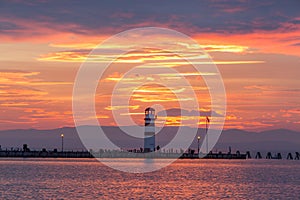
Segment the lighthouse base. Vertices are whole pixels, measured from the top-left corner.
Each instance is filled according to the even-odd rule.
[[[150,152],[155,151],[155,136],[150,136],[152,137],[145,137],[144,140],[144,152]]]

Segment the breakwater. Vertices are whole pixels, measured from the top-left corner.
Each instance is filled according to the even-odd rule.
[[[255,156],[252,157],[249,151],[245,153],[241,153],[238,151],[235,153],[227,152],[229,153],[223,153],[223,152],[203,154],[198,155],[198,154],[194,152],[180,153],[170,151],[164,152],[161,151],[145,153],[141,152],[132,152],[117,150],[100,150],[96,152],[90,151],[64,151],[50,150],[42,149],[41,151],[21,150],[0,150],[0,157],[12,157],[35,158],[94,158],[92,157],[99,158],[170,158],[193,159],[198,159],[199,157],[205,159],[267,159],[278,159],[299,160],[300,156],[299,152],[292,153],[288,153],[286,157],[283,157],[281,153],[273,153],[269,152],[263,155],[261,152],[257,152]]]
[[[12,150],[14,151],[0,151],[0,157],[24,157],[24,158],[28,157],[33,158],[92,158],[93,156],[90,152],[86,151],[66,151],[62,152],[54,151],[16,151]]]

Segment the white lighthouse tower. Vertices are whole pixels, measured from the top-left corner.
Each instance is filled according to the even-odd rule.
[[[145,109],[145,119],[144,117],[145,122],[145,126],[144,141],[144,152],[148,152],[155,151],[155,121],[156,117],[155,113],[155,109],[149,107]]]

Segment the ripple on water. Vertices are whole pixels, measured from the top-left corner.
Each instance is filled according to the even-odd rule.
[[[121,172],[115,170],[107,167],[93,159],[0,159],[0,193],[1,199],[27,199],[31,198],[38,199],[110,199],[114,198],[123,199],[216,199],[224,198],[233,199],[298,199],[300,195],[300,161],[274,160],[179,160],[167,167],[155,172],[140,174],[133,174]],[[111,160],[116,164],[124,164],[123,160]],[[135,166],[135,159],[125,162]]]

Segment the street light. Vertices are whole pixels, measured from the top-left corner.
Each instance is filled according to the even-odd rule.
[[[200,136],[197,137],[198,143],[198,155],[200,152]]]
[[[61,136],[62,142],[62,146],[61,144],[62,147],[61,148],[63,153],[64,138],[64,134],[62,132]]]

